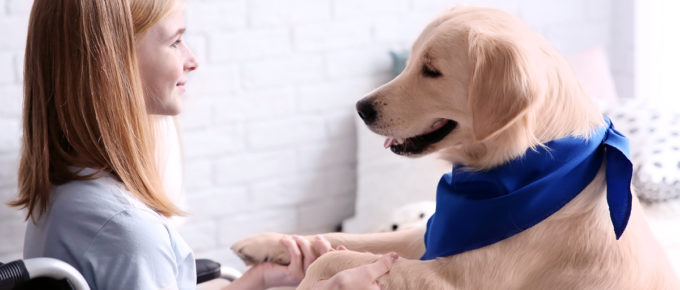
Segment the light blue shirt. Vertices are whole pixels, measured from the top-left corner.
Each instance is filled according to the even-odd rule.
[[[48,210],[35,224],[29,220],[25,236],[24,258],[43,257],[57,258],[70,264],[81,272],[92,289],[196,289],[195,259],[191,250],[175,229],[168,223],[166,219],[133,197],[122,183],[107,175],[103,175],[94,180],[84,181],[72,181],[54,188]],[[91,169],[85,169],[82,173],[91,173]]]

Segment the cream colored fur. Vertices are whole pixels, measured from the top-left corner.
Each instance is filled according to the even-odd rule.
[[[423,154],[439,152],[442,157],[456,164],[464,164],[477,169],[489,169],[519,156],[528,149],[557,138],[568,136],[587,136],[598,126],[602,125],[602,118],[589,97],[583,91],[571,69],[554,48],[515,17],[499,10],[485,8],[457,7],[448,11],[428,25],[416,41],[405,71],[392,81],[377,89],[364,99],[375,103],[379,119],[369,127],[376,133],[390,137],[406,138],[422,134],[436,121],[443,118],[458,121],[458,127],[441,141],[429,147]],[[321,256],[310,268],[299,289],[308,289],[313,281],[327,278],[341,270],[374,261],[378,254],[395,251],[402,257],[394,265],[390,273],[379,280],[384,289],[680,289],[680,284],[661,248],[646,224],[638,200],[634,200],[629,225],[620,240],[616,241],[608,210],[603,166],[597,176],[579,195],[560,210],[537,225],[514,236],[483,248],[429,261],[417,260],[424,252],[423,229],[360,235],[333,233],[324,235],[334,246],[343,245],[354,251],[337,251]],[[236,243],[232,248],[247,262],[254,263],[268,260],[286,264],[289,258],[284,248],[278,243],[283,235],[270,233],[254,236]],[[442,72],[440,77],[427,77],[422,72],[424,66]]]

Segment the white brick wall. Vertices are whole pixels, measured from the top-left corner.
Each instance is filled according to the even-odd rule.
[[[229,264],[240,265],[227,247],[239,237],[263,231],[297,232],[302,233],[332,230],[341,220],[352,215],[356,182],[356,154],[353,103],[364,94],[389,79],[390,65],[389,50],[407,48],[426,23],[441,11],[456,3],[496,6],[518,14],[565,53],[576,52],[600,43],[609,49],[619,89],[626,88],[632,79],[632,50],[630,15],[632,8],[610,0],[464,0],[186,0],[187,41],[201,61],[201,67],[192,75],[180,118],[185,156],[185,188],[190,215],[181,231],[200,257],[210,257]],[[0,0],[0,141],[0,201],[4,202],[16,195],[16,170],[20,138],[21,94],[21,68],[31,0]],[[0,205],[0,261],[20,256],[23,234],[23,218],[15,210]]]

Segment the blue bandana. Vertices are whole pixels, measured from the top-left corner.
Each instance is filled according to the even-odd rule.
[[[594,179],[606,157],[607,200],[616,238],[621,237],[630,216],[632,196],[630,189],[632,174],[632,164],[629,158],[627,138],[615,130],[609,118],[605,118],[607,126],[599,128],[588,140],[570,137],[554,140],[545,144],[548,149],[540,147],[535,150],[529,150],[521,157],[488,171],[471,171],[462,167],[454,167],[452,172],[444,175],[439,182],[436,199],[437,207],[435,213],[428,222],[425,237],[426,252],[421,259],[426,260],[453,255],[486,246],[510,237],[535,225],[559,210],[581,192]]]

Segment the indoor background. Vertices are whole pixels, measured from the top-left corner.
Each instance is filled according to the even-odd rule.
[[[368,92],[391,79],[392,62],[389,52],[407,49],[426,23],[455,3],[499,7],[519,16],[567,56],[602,47],[618,98],[633,98],[644,86],[636,77],[642,69],[655,70],[636,65],[638,50],[656,48],[635,43],[643,36],[635,31],[648,24],[634,21],[646,17],[638,15],[635,0],[501,0],[469,1],[403,0],[185,0],[185,11],[187,27],[186,41],[199,58],[201,66],[190,78],[184,101],[184,111],[179,119],[184,155],[184,181],[185,207],[190,214],[180,231],[199,257],[206,257],[239,267],[244,267],[227,249],[233,241],[246,235],[264,231],[307,233],[334,230],[339,223],[355,214],[357,182],[357,154],[354,103]],[[4,203],[16,195],[16,172],[20,147],[23,55],[31,0],[0,0],[0,201]],[[0,261],[9,261],[21,256],[24,226],[23,213],[3,205],[0,209]]]

